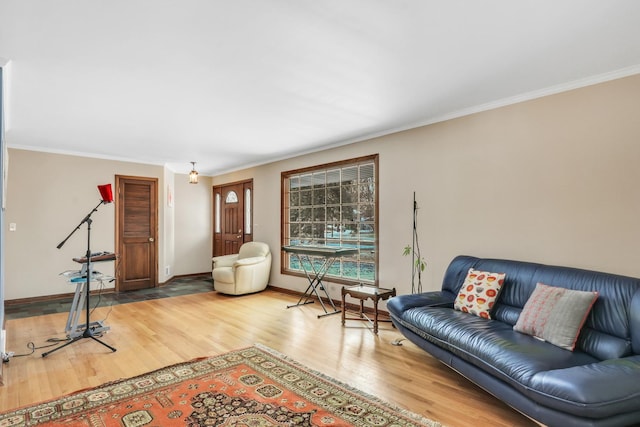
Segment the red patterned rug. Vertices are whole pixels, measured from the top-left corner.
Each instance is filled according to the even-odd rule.
[[[439,424],[398,408],[309,369],[264,346],[255,346],[214,357],[178,364],[136,377],[103,385],[94,389],[82,391],[54,400],[0,414],[0,426],[88,426],[92,427],[113,426],[135,427],[144,426],[230,426],[253,427],[290,426],[369,426],[373,427],[440,426]]]

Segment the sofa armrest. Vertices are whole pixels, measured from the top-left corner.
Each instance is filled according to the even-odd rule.
[[[438,307],[453,308],[456,295],[455,295],[448,291],[435,291],[425,293],[400,295],[389,299],[387,303],[387,308],[390,313],[400,316],[400,314],[411,308],[420,307]]]
[[[640,378],[640,354],[623,358],[606,360],[596,363],[541,372],[534,375],[529,382],[529,387],[536,390],[543,396],[552,395],[557,399],[551,399],[547,404],[552,407],[558,398],[571,402],[576,406],[575,413],[585,416],[595,416],[601,413],[603,406],[607,406],[612,413],[622,413],[634,411],[640,406],[640,393],[638,393],[638,378]]]
[[[265,261],[266,257],[262,256],[258,256],[260,257],[252,257],[244,258],[236,260],[233,264],[234,267],[246,266],[253,265],[261,263]]]
[[[213,268],[226,267],[231,267],[235,264],[234,263],[238,258],[238,254],[230,254],[232,255],[227,255],[215,257],[212,258],[213,266]]]

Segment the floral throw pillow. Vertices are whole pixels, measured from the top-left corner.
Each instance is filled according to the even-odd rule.
[[[488,319],[491,319],[490,312],[494,304],[497,299],[505,278],[505,273],[495,273],[475,270],[470,268],[463,284],[454,303],[454,309]]]

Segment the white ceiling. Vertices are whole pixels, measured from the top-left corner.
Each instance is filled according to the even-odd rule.
[[[167,165],[178,173],[188,173],[194,160],[201,174],[215,174],[348,143],[497,106],[626,75],[640,73],[640,0],[108,0],[0,0],[0,57],[11,61],[6,140],[13,147]]]

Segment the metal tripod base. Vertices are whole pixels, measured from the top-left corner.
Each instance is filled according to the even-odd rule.
[[[91,260],[91,223],[92,225],[91,215],[97,210],[100,205],[107,202],[103,200],[99,203],[61,243],[56,247],[60,249],[68,239],[80,228],[82,224],[87,223],[87,238],[86,263],[83,263],[83,270],[85,274],[84,288],[84,292],[80,291],[81,286],[77,286],[76,292],[73,303],[74,306],[70,312],[66,330],[70,335],[71,340],[50,351],[43,353],[41,357],[45,357],[50,354],[84,338],[90,338],[115,352],[115,348],[101,341],[93,335],[92,323],[90,319],[91,310],[90,305],[90,283],[92,279],[93,272]],[[85,329],[82,335],[72,337],[72,334],[77,334],[77,323],[80,313],[79,311],[78,300],[81,293],[85,303],[86,322],[84,323]],[[106,328],[100,323],[93,322],[93,325],[98,325],[102,328]]]
[[[45,357],[50,354],[65,347],[85,338],[90,338],[108,348],[114,352],[118,351],[114,347],[110,346],[94,336],[92,331],[90,329],[86,329],[82,335],[78,336],[63,344],[49,351],[42,354],[42,357]]]

